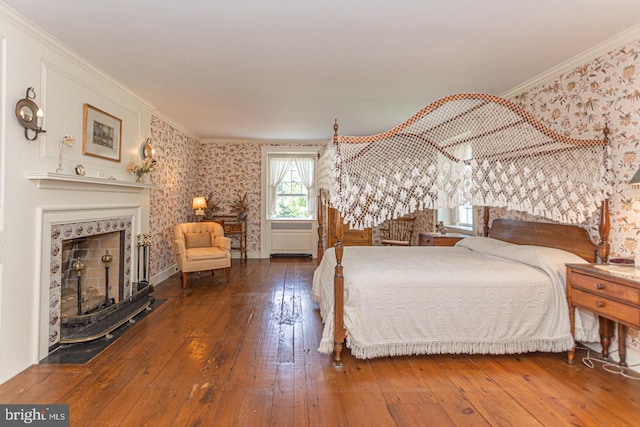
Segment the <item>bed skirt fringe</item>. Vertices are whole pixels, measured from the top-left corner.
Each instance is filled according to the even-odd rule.
[[[567,351],[573,347],[573,341],[571,337],[547,340],[541,339],[525,341],[502,342],[498,341],[468,341],[440,341],[416,343],[398,343],[363,345],[355,344],[347,338],[347,345],[353,356],[359,359],[368,359],[380,357],[407,355],[444,354],[516,354],[532,352],[548,352],[555,353]],[[331,354],[333,350],[333,342],[321,341],[318,351],[325,354]]]

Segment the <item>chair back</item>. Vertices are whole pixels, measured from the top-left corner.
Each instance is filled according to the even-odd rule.
[[[176,225],[174,229],[174,240],[184,240],[184,233],[209,233],[213,232],[215,236],[224,236],[224,231],[223,227],[219,224],[214,222],[193,222],[189,223],[181,223]]]
[[[411,245],[416,218],[412,217],[407,217],[405,218],[401,218],[390,220],[388,221],[387,228],[383,228],[382,231],[383,235],[382,244],[394,245]]]

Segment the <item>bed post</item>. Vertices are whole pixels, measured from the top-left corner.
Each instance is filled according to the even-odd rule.
[[[342,364],[341,355],[346,337],[343,314],[344,310],[344,281],[342,261],[344,248],[343,243],[343,220],[341,212],[337,211],[335,221],[336,239],[335,250],[336,264],[334,278],[334,340],[333,365],[335,369],[342,369]],[[333,126],[334,130],[333,143],[337,149],[338,141],[338,125],[336,119]]]
[[[323,212],[324,208],[322,204],[322,199],[321,194],[318,194],[318,198],[317,202],[318,206],[317,215],[318,227],[317,231],[318,235],[317,254],[317,264],[319,265],[322,260],[324,251],[323,234]]]
[[[336,236],[337,240],[335,246],[336,265],[334,279],[334,340],[333,365],[335,369],[341,369],[342,365],[341,354],[346,336],[344,328],[344,281],[342,261],[344,248],[343,243],[343,232],[342,215],[337,211],[336,220]]]
[[[484,206],[483,209],[483,228],[482,232],[484,237],[488,237],[489,235],[489,206]]]
[[[600,240],[597,251],[600,258],[600,263],[605,263],[607,262],[610,250],[609,238],[610,230],[610,222],[609,201],[608,199],[604,199],[601,206],[600,219],[599,228]]]

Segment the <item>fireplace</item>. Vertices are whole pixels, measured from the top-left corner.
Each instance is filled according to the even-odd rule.
[[[143,287],[131,282],[132,250],[132,217],[126,216],[106,219],[51,224],[51,245],[49,301],[49,352],[62,343],[83,341],[106,335],[120,321],[113,317],[115,311],[122,315],[122,310]],[[105,254],[112,258],[109,264],[105,262]],[[82,270],[73,269],[82,263]],[[104,309],[108,307],[112,307],[108,312]],[[102,323],[95,327],[94,323]]]

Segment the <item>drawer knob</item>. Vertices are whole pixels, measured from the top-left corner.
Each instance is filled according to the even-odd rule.
[[[601,283],[597,283],[595,286],[596,289],[599,290],[603,290],[605,287],[605,285]]]
[[[595,306],[599,308],[601,308],[605,307],[606,303],[602,301],[596,301]]]

